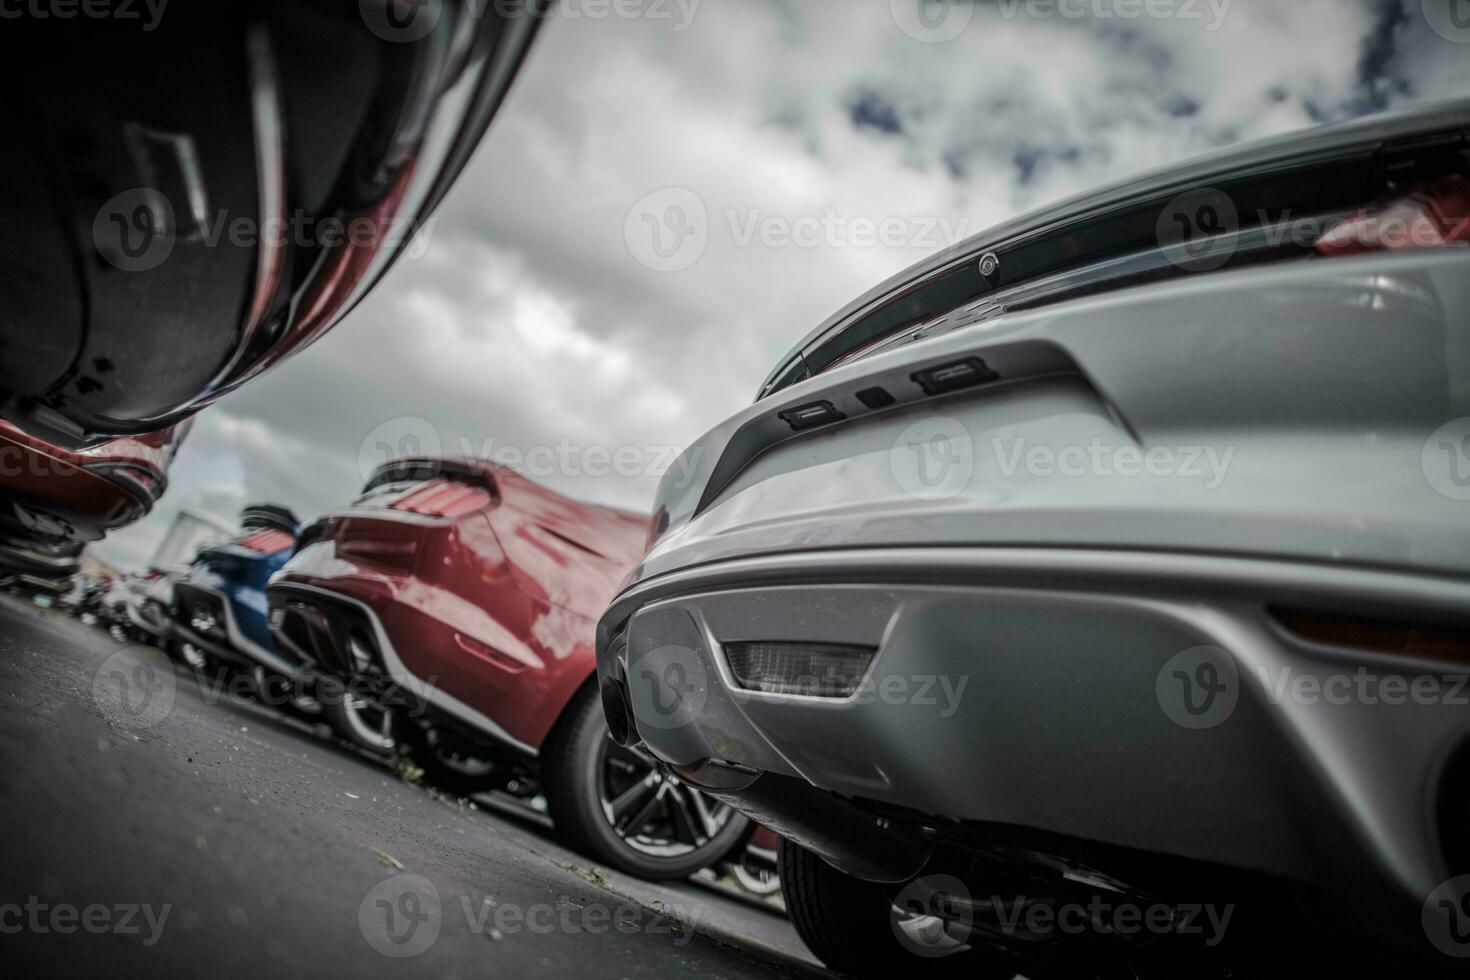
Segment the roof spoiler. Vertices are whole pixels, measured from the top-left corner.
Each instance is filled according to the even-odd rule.
[[[363,495],[387,484],[403,482],[421,482],[437,479],[449,479],[485,488],[498,503],[500,495],[495,466],[487,461],[467,458],[405,457],[384,463],[374,470],[362,490]]]

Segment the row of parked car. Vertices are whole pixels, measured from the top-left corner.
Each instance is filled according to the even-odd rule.
[[[561,837],[600,862],[653,881],[680,878],[715,865],[748,892],[764,899],[776,892],[774,835],[662,770],[649,754],[610,741],[595,684],[594,620],[640,553],[649,522],[636,514],[578,503],[498,465],[437,459],[398,459],[379,468],[353,504],[305,526],[283,505],[248,506],[240,515],[237,532],[204,545],[185,566],[156,560],[150,570],[106,583],[79,583],[59,600],[61,607],[100,621],[116,638],[155,645],[201,676],[310,722],[322,723],[355,748],[419,769],[427,783],[457,796],[504,793],[549,813]]]
[[[1239,976],[1246,960],[1286,976],[1317,972],[1330,950],[1428,975],[1470,954],[1470,717],[1449,694],[1424,704],[1286,696],[1273,678],[1454,690],[1470,659],[1470,536],[1464,516],[1470,437],[1470,104],[1462,100],[1281,137],[1088,192],[958,243],[857,298],[799,342],[760,385],[755,401],[701,437],[658,490],[651,519],[567,500],[506,469],[474,461],[399,459],[378,470],[355,503],[298,531],[290,515],[261,508],[244,538],[206,552],[175,589],[172,625],[192,662],[248,669],[369,752],[403,744],[441,779],[467,788],[535,786],[563,833],[608,863],[654,877],[685,873],[734,847],[753,818],[779,832],[782,890],[800,936],[828,966],[861,976],[909,969],[914,951],[984,976],[1166,975]],[[123,38],[99,22],[9,25],[48,66],[0,104],[0,130],[25,135],[0,165],[0,213],[16,234],[0,242],[7,312],[0,367],[0,564],[33,582],[63,579],[82,545],[148,511],[192,415],[330,330],[385,272],[407,236],[206,246],[200,201],[241,214],[419,226],[443,196],[496,111],[544,13],[544,5],[427,4],[428,19],[385,17],[381,5],[304,1],[174,12],[156,31]],[[1229,911],[1229,937],[1188,927],[1203,905]]]

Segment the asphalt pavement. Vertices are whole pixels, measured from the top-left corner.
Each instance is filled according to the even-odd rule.
[[[462,804],[400,779],[384,764],[333,741],[320,729],[200,684],[156,649],[119,645],[100,631],[6,595],[0,598],[0,961],[7,976],[212,977],[310,976],[663,978],[695,975],[714,978],[823,976],[783,916],[694,882],[655,886],[607,870],[560,846],[535,817]]]

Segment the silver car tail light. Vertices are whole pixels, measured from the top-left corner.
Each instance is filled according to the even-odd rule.
[[[877,653],[876,647],[803,642],[737,642],[723,644],[726,659],[737,682],[744,688],[765,693],[831,698],[847,698],[856,692]]]

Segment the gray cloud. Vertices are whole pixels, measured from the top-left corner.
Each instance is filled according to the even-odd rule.
[[[1406,102],[1470,92],[1468,51],[1429,30],[1417,1],[1233,0],[1215,31],[1198,21],[1035,17],[1013,2],[976,4],[966,30],[945,43],[922,43],[899,30],[887,4],[824,3],[702,3],[687,30],[652,20],[566,20],[549,24],[495,127],[437,216],[425,254],[402,260],[374,294],[324,341],[207,411],[175,465],[172,490],[156,516],[102,545],[104,556],[140,562],[177,508],[206,502],[215,509],[269,497],[310,515],[343,503],[360,488],[363,442],[380,427],[407,432],[422,418],[445,451],[571,447],[582,455],[683,445],[750,400],[759,381],[796,339],[855,295],[948,242],[918,241],[896,249],[846,243],[768,247],[741,230],[824,218],[939,218],[973,233],[1008,216],[1114,178],[1225,145]],[[710,237],[699,260],[678,272],[658,272],[637,262],[624,238],[631,207],[666,187],[690,191],[706,212]],[[562,466],[545,481],[581,498],[648,509],[657,460],[642,458],[636,473],[589,476]]]

